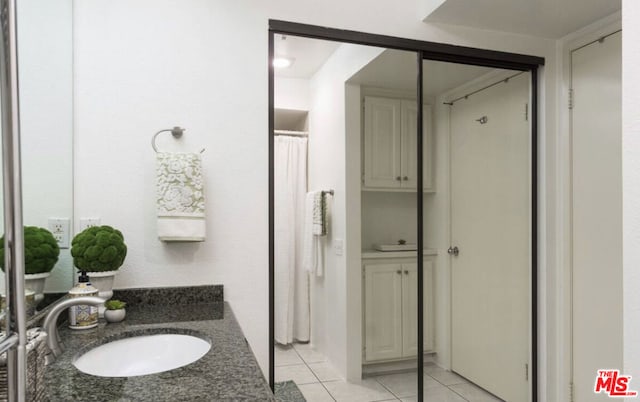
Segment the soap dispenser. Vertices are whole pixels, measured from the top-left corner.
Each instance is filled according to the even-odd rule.
[[[98,324],[98,307],[91,305],[77,305],[69,307],[69,327],[72,329],[88,329],[96,327]],[[78,282],[69,292],[69,297],[94,296],[98,296],[98,289],[92,286],[86,273],[87,272],[81,272]]]

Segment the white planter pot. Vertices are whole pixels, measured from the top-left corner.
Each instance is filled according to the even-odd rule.
[[[35,292],[35,299],[34,301],[35,305],[39,304],[41,300],[43,300],[44,296],[43,292],[45,284],[46,279],[50,276],[50,271],[45,273],[33,274],[25,274],[25,288],[30,289]]]
[[[86,272],[89,277],[91,284],[99,290],[98,296],[106,301],[110,299],[113,295],[113,285],[115,277],[118,271],[108,271],[104,272]],[[104,313],[106,309],[104,306],[99,306],[99,317],[104,317]]]
[[[114,323],[122,321],[125,317],[126,315],[126,311],[123,307],[123,309],[113,310],[105,310],[104,314],[104,318],[105,318],[107,322]]]

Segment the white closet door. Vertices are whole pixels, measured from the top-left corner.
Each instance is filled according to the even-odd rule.
[[[401,115],[400,100],[384,98],[365,97],[364,146],[364,186],[375,188],[397,188],[401,186],[401,163],[400,159],[401,123]]]
[[[459,247],[459,256],[451,256],[452,292],[452,369],[502,399],[512,402],[530,401],[530,393],[526,369],[529,362],[530,351],[531,287],[531,211],[530,128],[525,116],[525,106],[529,99],[529,74],[524,73],[506,83],[501,83],[455,103],[451,109],[451,225],[452,245]],[[477,120],[483,116],[487,116],[487,122],[481,125]]]
[[[582,402],[611,400],[606,395],[593,393],[597,369],[622,369],[622,318],[622,182],[621,159],[621,32],[608,37],[602,42],[595,42],[572,53],[572,84],[574,92],[574,104],[572,112],[572,235],[573,239],[572,264],[572,287],[574,400]]]
[[[403,278],[403,357],[417,357],[417,332],[418,328],[417,323],[417,290],[418,278],[417,263],[402,263]],[[423,281],[423,306],[424,318],[423,322],[424,334],[424,352],[431,351],[434,345],[433,336],[433,261],[429,260],[423,260],[423,270],[424,274]]]
[[[417,105],[416,101],[402,100],[401,159],[402,188],[417,189],[417,183]],[[427,105],[423,107],[423,186],[424,190],[432,190],[431,155],[431,138],[430,131],[431,111],[430,106]]]
[[[378,265],[365,265],[365,322],[366,346],[365,361],[396,359],[402,357],[402,272],[400,264],[382,264]]]

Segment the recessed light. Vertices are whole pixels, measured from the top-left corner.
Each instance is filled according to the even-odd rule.
[[[273,66],[276,68],[285,68],[290,67],[293,63],[294,59],[292,58],[284,57],[280,56],[276,56],[273,60]]]

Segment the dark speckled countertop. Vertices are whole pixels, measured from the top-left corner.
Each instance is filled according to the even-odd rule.
[[[127,307],[127,316],[124,322],[113,324],[106,324],[101,320],[98,327],[90,330],[74,331],[64,326],[60,327],[60,335],[66,351],[52,364],[48,366],[45,377],[48,401],[83,401],[230,401],[239,400],[262,401],[275,401],[273,396],[249,346],[245,339],[229,305],[221,301],[205,303],[198,300],[189,300],[190,304],[156,305],[137,300],[139,305],[131,304]],[[131,336],[158,333],[175,333],[192,334],[210,340],[212,345],[210,351],[199,360],[186,366],[166,372],[141,376],[118,378],[92,376],[81,372],[72,365],[73,359],[95,346],[114,340]],[[126,295],[120,295],[120,299],[131,301]]]

